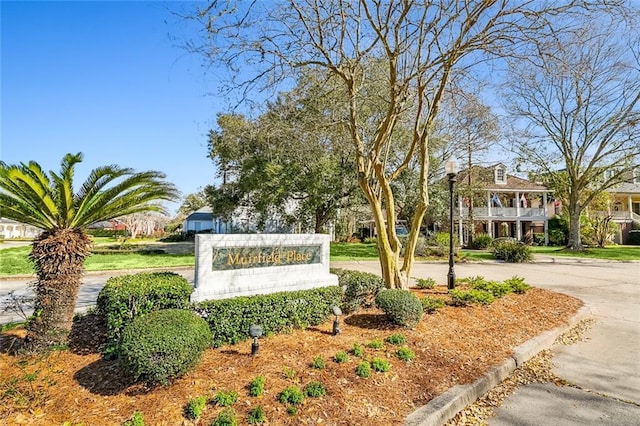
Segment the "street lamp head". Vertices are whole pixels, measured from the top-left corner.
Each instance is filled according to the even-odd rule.
[[[445,171],[447,175],[456,175],[458,172],[458,163],[456,158],[452,157],[446,161],[445,166]]]

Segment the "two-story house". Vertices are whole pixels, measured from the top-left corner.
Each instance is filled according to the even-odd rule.
[[[640,167],[635,167],[629,174],[626,181],[615,186],[606,191],[611,194],[613,199],[611,205],[610,212],[612,220],[620,227],[619,233],[614,236],[614,242],[621,244],[628,244],[630,239],[630,234],[633,229],[640,230]]]
[[[532,240],[534,232],[544,234],[544,242],[548,245],[548,219],[555,214],[554,202],[550,196],[552,192],[546,186],[507,173],[505,165],[498,163],[487,167],[475,166],[460,172],[457,177],[456,191],[457,195],[457,207],[454,213],[454,221],[461,242],[467,243],[470,227],[473,226],[475,233],[486,233],[494,237],[512,237],[523,241]]]

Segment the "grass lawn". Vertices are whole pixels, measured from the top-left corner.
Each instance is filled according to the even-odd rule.
[[[566,250],[561,247],[540,246],[542,247],[533,246],[531,251],[535,254],[541,254],[555,256],[590,258],[608,260],[628,261],[635,260],[640,260],[640,246],[607,246],[604,248],[589,248],[582,252]]]
[[[375,243],[332,243],[330,246],[330,260],[335,261],[369,260],[373,260],[378,258],[377,248]]]
[[[85,265],[86,271],[99,271],[123,269],[136,269],[160,267],[168,267],[191,266],[195,265],[194,253],[172,254],[120,253],[113,254],[94,254],[87,258]],[[609,246],[605,248],[590,248],[583,252],[568,251],[558,247],[532,247],[533,253],[555,256],[590,258],[621,261],[640,260],[640,246]],[[23,275],[33,274],[33,268],[28,259],[30,245],[0,250],[0,276]],[[378,258],[377,249],[375,243],[332,243],[330,247],[330,261],[341,261],[374,260]],[[494,260],[493,255],[489,251],[461,250],[457,260],[477,261],[482,260]],[[109,241],[104,240],[95,245],[100,246],[109,243],[113,244],[113,240]],[[431,258],[423,260],[446,260],[446,258],[435,259]]]

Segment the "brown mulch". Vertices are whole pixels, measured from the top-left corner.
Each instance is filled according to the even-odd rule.
[[[379,310],[372,309],[358,312],[344,318],[340,335],[332,336],[332,320],[319,326],[260,339],[260,351],[254,358],[250,354],[250,342],[208,350],[198,368],[167,387],[149,388],[135,383],[119,369],[117,362],[103,360],[98,352],[103,329],[96,317],[89,315],[77,322],[71,337],[70,349],[41,356],[12,355],[6,352],[20,344],[21,330],[0,335],[0,423],[10,425],[60,425],[64,423],[91,425],[120,425],[136,411],[143,412],[146,425],[209,425],[222,409],[209,403],[198,423],[186,420],[184,408],[189,399],[201,395],[213,396],[217,390],[238,391],[239,399],[233,407],[241,424],[246,424],[248,412],[259,405],[263,405],[268,425],[388,425],[401,424],[405,416],[454,385],[472,382],[510,355],[514,347],[543,332],[565,323],[583,305],[580,300],[558,293],[534,288],[523,295],[511,294],[487,306],[446,307],[424,317],[414,330],[391,327]],[[416,359],[407,363],[395,357],[396,346],[386,343],[384,349],[365,348],[365,358],[384,357],[390,361],[391,369],[385,373],[372,373],[370,378],[363,379],[356,376],[355,369],[360,359],[352,355],[347,363],[339,364],[332,360],[337,351],[348,351],[356,343],[364,344],[375,339],[383,339],[394,333],[404,333],[408,347],[416,353]],[[321,381],[327,389],[327,395],[320,398],[307,398],[294,416],[287,414],[287,407],[276,400],[280,391],[293,383],[302,387],[312,381]],[[260,397],[249,397],[246,385],[258,375],[266,376],[265,393]],[[322,370],[313,369],[310,364],[316,355],[324,358],[327,367]],[[418,291],[423,294],[446,293],[442,289]],[[295,377],[285,377],[284,370],[295,371]]]

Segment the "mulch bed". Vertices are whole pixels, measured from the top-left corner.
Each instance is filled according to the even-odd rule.
[[[13,355],[6,352],[19,346],[23,331],[17,330],[0,335],[0,421],[9,425],[60,425],[64,423],[91,425],[120,425],[136,411],[142,411],[146,425],[209,425],[222,409],[209,403],[199,421],[186,420],[184,408],[189,399],[201,395],[213,396],[217,390],[238,391],[239,399],[233,407],[241,424],[246,424],[248,412],[260,404],[264,407],[268,425],[400,425],[408,414],[454,385],[472,382],[510,355],[514,347],[543,332],[565,323],[583,305],[579,299],[546,290],[534,288],[523,295],[511,294],[487,306],[446,307],[424,317],[414,330],[390,327],[381,311],[374,309],[363,310],[342,319],[342,334],[332,336],[332,321],[307,329],[260,339],[260,351],[256,357],[250,356],[250,342],[208,350],[198,368],[168,386],[151,388],[135,383],[121,371],[116,361],[103,360],[97,350],[105,332],[98,318],[89,315],[76,322],[68,350],[56,351],[44,356]],[[337,351],[350,351],[354,343],[363,344],[401,332],[416,355],[413,361],[401,361],[395,356],[396,346],[386,343],[384,349],[365,348],[365,358],[384,357],[390,361],[391,367],[387,373],[374,373],[366,380],[354,374],[360,359],[350,354],[349,362],[338,364],[332,360]],[[286,406],[278,401],[278,392],[295,383],[301,388],[311,381],[321,381],[327,389],[327,395],[320,398],[306,398],[295,415],[288,415]],[[262,397],[250,397],[246,385],[259,374],[266,377],[265,391]],[[316,355],[324,358],[327,368],[319,370],[309,366]],[[446,289],[416,290],[419,295],[445,295]]]

